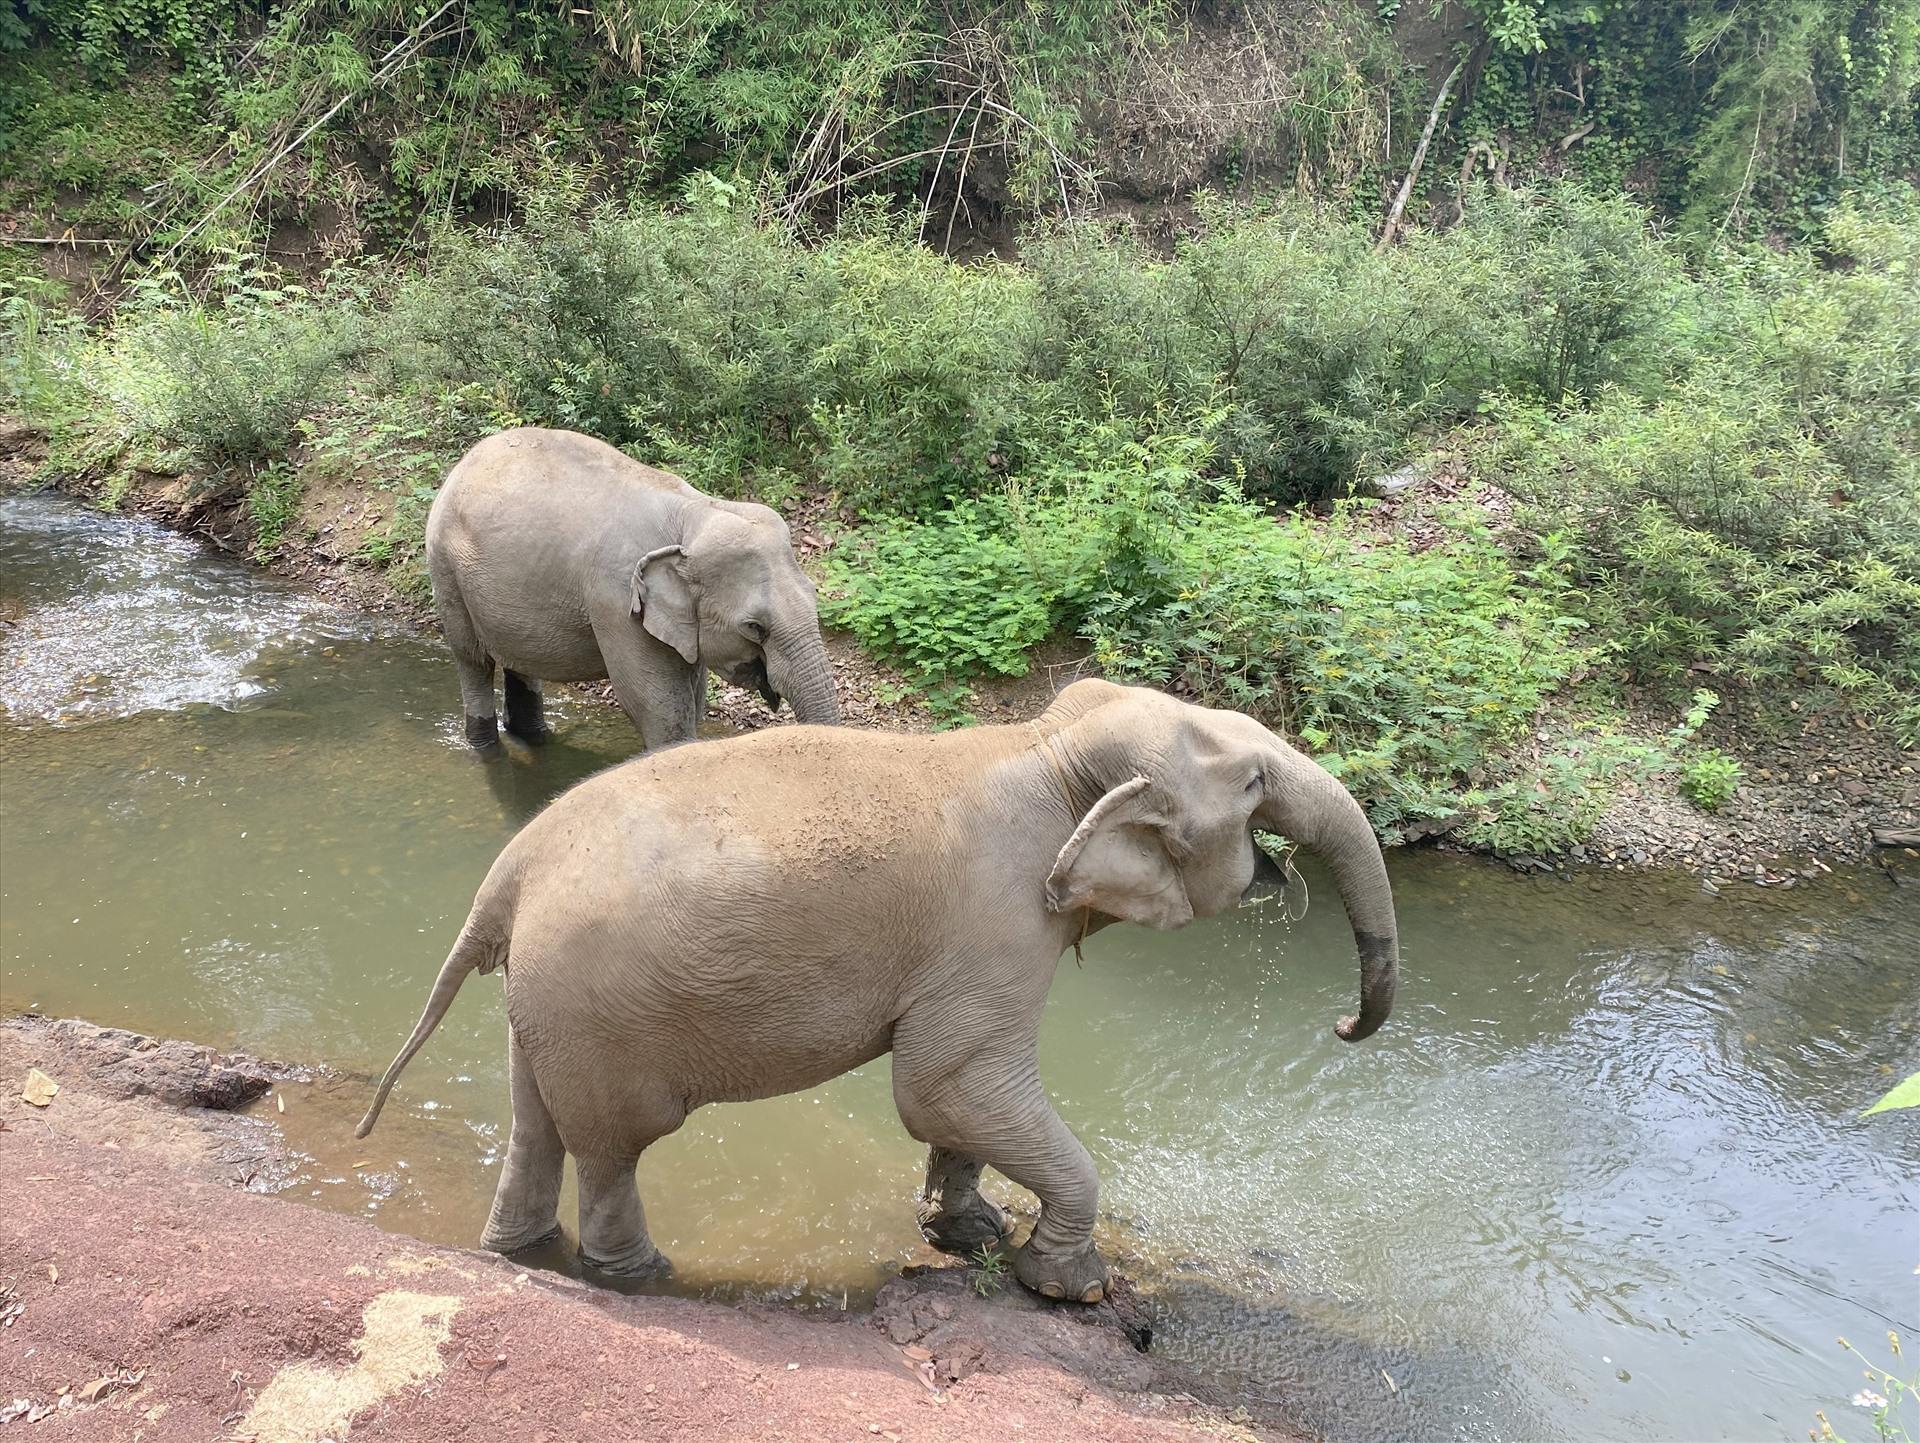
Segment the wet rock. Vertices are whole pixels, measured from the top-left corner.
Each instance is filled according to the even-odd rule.
[[[1153,1328],[1129,1279],[1114,1274],[1105,1301],[1095,1305],[1048,1301],[1028,1292],[1008,1275],[999,1275],[984,1296],[976,1288],[976,1270],[963,1265],[907,1268],[882,1288],[874,1303],[873,1324],[896,1346],[927,1354],[921,1362],[936,1386],[948,1386],[979,1370],[1000,1371],[996,1359],[1033,1358],[1051,1362],[1079,1376],[1123,1392],[1138,1393],[1156,1388],[1163,1380],[1163,1368],[1142,1355],[1150,1344]]]
[[[180,1041],[164,1041],[122,1029],[102,1027],[77,1019],[53,1020],[30,1014],[10,1020],[4,1025],[47,1045],[61,1060],[85,1071],[99,1090],[118,1097],[151,1096],[171,1106],[227,1111],[241,1107],[265,1094],[278,1081],[307,1077],[305,1070],[240,1054],[222,1054],[211,1048]]]

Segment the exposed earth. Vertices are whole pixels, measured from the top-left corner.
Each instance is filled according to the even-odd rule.
[[[980,1297],[965,1266],[909,1270],[882,1290],[872,1312],[811,1313],[612,1293],[479,1252],[426,1245],[271,1196],[285,1160],[269,1109],[251,1116],[158,1100],[234,1102],[296,1076],[296,1070],[82,1023],[18,1017],[0,1027],[0,1164],[9,1199],[0,1234],[0,1427],[29,1439],[290,1443],[352,1439],[703,1440],[1101,1440],[1286,1439],[1222,1400],[1202,1402],[1182,1375],[1131,1345],[1139,1319],[1120,1288],[1120,1310],[1045,1303],[1012,1286]]]

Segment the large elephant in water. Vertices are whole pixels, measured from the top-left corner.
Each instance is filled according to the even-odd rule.
[[[570,790],[525,827],[494,863],[415,1030],[386,1074],[357,1135],[370,1131],[394,1081],[446,1012],[468,972],[505,968],[513,1132],[483,1243],[510,1252],[554,1237],[565,1152],[577,1159],[580,1254],[604,1271],[642,1273],[665,1265],[649,1238],[634,1180],[638,1156],[703,1103],[753,1099],[811,1087],[891,1050],[894,1097],[907,1130],[932,1148],[920,1220],[931,1243],[964,1254],[1009,1236],[1008,1218],[976,1190],[985,1163],[1038,1195],[1041,1217],[1012,1263],[1019,1280],[1047,1297],[1098,1301],[1108,1276],[1091,1240],[1098,1184],[1091,1158],[1053,1109],[1037,1074],[1036,1041],[1043,1005],[1062,951],[1116,919],[1168,930],[1224,911],[1280,875],[1253,839],[1255,828],[1281,832],[1321,855],[1335,878],[1359,948],[1359,1010],[1335,1029],[1347,1041],[1367,1037],[1387,1019],[1397,981],[1397,924],[1384,860],[1362,809],[1332,776],[1249,718],[1091,679],[1069,686],[1036,722],[925,735],[792,727],[636,758]]]
[[[759,691],[776,708],[784,695],[800,722],[827,724],[840,720],[832,673],[819,629],[814,588],[795,561],[787,524],[767,506],[715,499],[590,437],[566,431],[522,428],[499,432],[474,446],[454,467],[432,505],[426,530],[426,560],[443,629],[459,668],[468,741],[483,748],[498,741],[493,679],[496,663],[505,671],[506,730],[532,743],[546,736],[539,682],[607,679],[649,749],[691,738],[704,714],[707,670]]]

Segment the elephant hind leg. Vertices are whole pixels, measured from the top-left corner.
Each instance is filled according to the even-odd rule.
[[[498,742],[498,729],[494,687],[495,661],[483,645],[451,578],[434,569],[434,588],[444,636],[456,662],[462,695],[466,740],[476,747],[490,747]]]
[[[1012,1235],[1013,1221],[1007,1211],[983,1196],[977,1188],[983,1164],[971,1157],[936,1146],[930,1150],[926,1179],[918,1209],[919,1228],[930,1246],[956,1256],[972,1256],[999,1245]]]
[[[576,1158],[579,1183],[579,1254],[583,1262],[601,1272],[624,1276],[649,1276],[671,1272],[671,1265],[650,1240],[635,1177],[638,1155]]]
[[[634,1077],[614,1095],[600,1100],[611,1112],[592,1120],[562,1116],[563,1135],[572,1141],[579,1187],[579,1253],[582,1261],[602,1272],[627,1276],[648,1276],[671,1272],[671,1265],[650,1239],[634,1173],[640,1156],[650,1144],[678,1129],[687,1113],[683,1102],[645,1077]]]
[[[537,745],[548,740],[550,733],[544,719],[543,696],[540,682],[508,668],[504,672],[506,731],[530,745]]]
[[[512,1124],[506,1159],[481,1244],[496,1252],[511,1253],[550,1241],[559,1234],[557,1211],[565,1158],[561,1136],[537,1088],[530,1061],[515,1032],[510,1027],[508,1043]]]

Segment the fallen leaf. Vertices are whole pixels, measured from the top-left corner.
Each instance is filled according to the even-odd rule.
[[[30,1068],[21,1093],[22,1099],[31,1105],[42,1108],[47,1107],[60,1089],[55,1081],[37,1068]]]
[[[1382,1368],[1381,1375],[1386,1382],[1392,1394],[1396,1397],[1399,1390],[1397,1385],[1390,1375]]]
[[[49,1279],[51,1284],[57,1284],[59,1279],[59,1271],[56,1265],[49,1263],[47,1268]]]
[[[932,1351],[917,1345],[910,1345],[902,1349],[903,1354],[908,1358],[917,1362],[926,1362],[931,1360],[933,1356]]]
[[[275,1099],[277,1111],[281,1113],[285,1113],[284,1098],[276,1092]]]
[[[102,1376],[89,1383],[80,1391],[79,1398],[81,1403],[90,1405],[98,1402],[118,1385],[117,1380],[110,1376]]]

